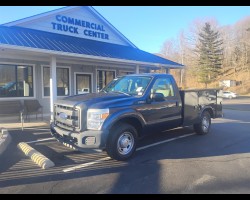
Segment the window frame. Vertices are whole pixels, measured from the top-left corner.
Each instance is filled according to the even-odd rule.
[[[115,73],[115,77],[114,78],[118,77],[117,76],[117,72],[116,69],[112,69],[102,68],[96,68],[96,89],[95,87],[97,93],[98,91],[98,71],[113,71]]]
[[[47,67],[48,68],[50,69],[50,66],[48,65],[41,65],[41,84],[42,94],[42,98],[45,99],[50,98],[50,94],[49,96],[44,96],[44,88],[43,73],[43,69]],[[69,95],[67,96],[58,96],[56,97],[62,98],[66,97],[71,96],[72,93],[71,88],[71,67],[69,66],[56,66],[56,68],[65,68],[69,69],[69,90],[70,88],[69,93]]]
[[[36,78],[36,65],[34,64],[25,63],[11,62],[0,62],[0,64],[4,65],[8,65],[23,66],[29,66],[33,68],[32,70],[33,80],[33,96],[31,97],[0,97],[0,101],[13,100],[19,99],[21,100],[32,99],[36,99],[36,80],[35,82]]]
[[[123,76],[131,74],[135,74],[135,72],[131,70],[132,71],[128,70],[119,70],[119,76]],[[128,73],[130,74],[121,75],[121,73]]]
[[[76,75],[78,74],[83,75],[87,74],[85,75],[90,75],[91,77],[91,90],[93,94],[93,87],[94,89],[93,84],[93,73],[85,72],[74,72],[74,90],[73,94],[76,95]]]

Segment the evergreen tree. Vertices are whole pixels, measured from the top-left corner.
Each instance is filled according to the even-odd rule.
[[[207,84],[208,84],[216,80],[217,77],[220,73],[222,65],[223,48],[222,47],[223,42],[220,36],[219,32],[211,29],[211,25],[209,23],[205,23],[205,26],[204,26],[199,34],[199,43],[197,46],[196,50],[199,56],[198,63],[197,73],[198,79],[199,82],[204,83],[206,88],[207,88]]]

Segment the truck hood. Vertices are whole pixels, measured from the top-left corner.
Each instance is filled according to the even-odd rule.
[[[70,105],[75,106],[79,105],[84,104],[89,108],[100,108],[115,107],[117,103],[120,106],[124,106],[133,104],[135,100],[138,100],[138,98],[136,97],[124,94],[115,93],[109,92],[111,93],[104,93],[100,92],[102,93],[93,93],[78,95],[67,97],[62,100],[59,100],[55,103],[62,104],[66,104]]]

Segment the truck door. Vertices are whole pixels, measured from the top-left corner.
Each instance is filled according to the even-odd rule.
[[[148,125],[154,127],[156,127],[163,130],[180,126],[181,122],[181,101],[178,90],[176,86],[173,82],[170,77],[160,77],[155,80],[155,82],[151,89],[151,94],[157,93],[161,93],[165,96],[163,101],[155,101],[153,100],[150,105],[147,106],[151,107],[143,114]]]

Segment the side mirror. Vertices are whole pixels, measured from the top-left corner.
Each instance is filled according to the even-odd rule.
[[[152,94],[151,95],[151,99],[157,101],[164,101],[165,99],[164,100],[164,95],[161,93],[154,93]]]

